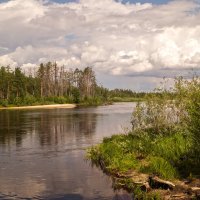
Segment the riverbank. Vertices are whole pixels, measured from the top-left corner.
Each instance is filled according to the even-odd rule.
[[[18,106],[4,107],[0,107],[0,110],[14,110],[18,109],[16,110],[27,109],[47,109],[62,108],[74,108],[78,105],[74,104],[54,104],[50,105],[44,105],[28,106],[22,106],[16,107]]]
[[[112,177],[114,189],[120,189],[122,188],[133,194],[136,199],[196,199],[200,198],[200,179],[196,175],[198,172],[198,163],[195,167],[195,163],[191,163],[187,160],[183,160],[182,156],[187,154],[190,144],[191,138],[178,133],[170,136],[155,139],[151,138],[140,138],[130,133],[127,135],[115,135],[110,138],[105,138],[102,143],[89,149],[86,156],[91,160],[93,164],[100,168],[103,172]],[[187,175],[189,167],[191,173]]]
[[[147,97],[145,102],[137,104],[132,115],[131,123],[132,127],[128,134],[115,135],[109,138],[104,138],[103,142],[96,146],[92,147],[88,150],[87,156],[95,165],[103,170],[107,174],[112,176],[114,189],[123,188],[134,194],[134,199],[200,199],[200,136],[200,111],[199,107],[200,103],[200,80],[198,77],[189,81],[181,79],[177,79],[175,83],[175,87],[172,92],[160,91],[159,95],[152,94]]]
[[[46,102],[46,104],[26,105],[22,105],[16,106],[18,105],[13,105],[1,106],[0,104],[0,110],[4,110],[17,109],[45,109],[62,108],[68,108],[83,107],[98,106],[107,105],[111,105],[114,103],[112,102],[91,102],[93,101],[88,102],[84,101],[86,102],[76,103],[67,103],[69,104],[63,103],[62,104],[56,103]]]

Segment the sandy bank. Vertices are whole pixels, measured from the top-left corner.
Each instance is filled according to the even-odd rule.
[[[6,110],[4,109],[8,110],[9,108],[9,110],[13,109],[11,110],[16,109],[47,109],[62,108],[75,108],[76,106],[76,104],[55,104],[51,105],[42,105],[32,106],[28,106],[12,107],[0,107],[0,110]]]

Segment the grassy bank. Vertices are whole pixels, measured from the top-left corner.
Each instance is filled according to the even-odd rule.
[[[185,157],[183,156],[188,154],[191,147],[191,138],[180,133],[176,133],[165,137],[139,137],[134,135],[130,133],[126,135],[115,135],[110,138],[104,138],[103,142],[97,146],[93,147],[89,150],[88,154],[94,163],[98,165],[99,160],[103,160],[107,170],[111,174],[116,172],[121,173],[126,173],[132,170],[143,173],[154,174],[158,175],[158,176],[167,180],[174,180],[183,177],[182,171],[185,170],[186,165],[183,167],[180,162]],[[195,170],[194,168],[190,170]],[[181,170],[181,166],[183,169]]]
[[[133,114],[132,121],[132,130],[127,134],[116,135],[109,138],[104,138],[103,142],[96,146],[92,147],[88,150],[87,157],[97,166],[101,168],[104,172],[113,177],[113,185],[115,189],[123,188],[134,194],[135,199],[196,199],[200,198],[200,152],[199,148],[200,142],[200,82],[199,78],[195,78],[191,81],[187,81],[180,79],[176,80],[175,88],[171,93],[163,91],[158,95],[153,94],[148,97],[145,102],[137,105]]]
[[[131,133],[124,135],[115,135],[109,138],[104,138],[102,143],[88,150],[88,158],[92,160],[92,163],[101,168],[104,172],[113,177],[113,185],[115,189],[123,188],[134,194],[136,199],[164,199],[165,196],[170,195],[174,195],[178,192],[175,189],[171,194],[167,191],[162,190],[162,188],[153,187],[149,181],[151,177],[158,177],[165,181],[169,181],[180,188],[185,182],[180,182],[185,179],[192,180],[196,180],[199,174],[199,163],[194,162],[193,158],[189,158],[186,156],[190,156],[190,150],[192,146],[192,138],[189,136],[182,133],[175,133],[165,137],[159,137],[152,136],[139,137]],[[195,194],[191,194],[191,198],[195,198]],[[184,192],[189,190],[189,184],[187,190],[183,189]]]

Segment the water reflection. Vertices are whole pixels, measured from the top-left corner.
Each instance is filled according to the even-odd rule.
[[[36,133],[41,146],[47,145],[52,146],[60,144],[67,141],[72,138],[75,140],[80,140],[80,138],[90,139],[95,132],[96,125],[97,119],[96,121],[97,114],[92,112],[85,113],[67,112],[64,110],[46,110],[38,112],[31,111],[27,112],[28,111],[15,110],[17,111],[2,111],[0,114],[0,144],[11,145],[15,143],[18,147],[22,146],[22,140],[28,135],[33,138]]]
[[[110,179],[97,169],[90,166],[90,163],[86,162],[84,158],[85,153],[84,148],[96,143],[100,142],[103,137],[121,131],[121,125],[129,124],[133,104],[118,104],[113,106],[93,108],[85,108],[68,110],[66,109],[39,110],[24,111],[22,110],[10,111],[0,111],[0,199],[80,199],[88,200],[97,199],[128,199],[127,194],[113,192]]]
[[[37,132],[41,146],[47,145],[52,146],[63,145],[63,143],[74,142],[78,141],[83,138],[87,140],[88,139],[90,139],[95,132],[96,124],[96,116],[98,116],[94,113],[88,113],[83,115],[73,114],[75,115],[67,114],[57,113],[54,115],[50,115],[49,113],[45,112],[38,116],[37,123],[33,125],[35,129],[34,132]]]
[[[20,147],[24,134],[27,132],[19,125],[24,124],[23,120],[21,116],[21,112],[19,111],[13,113],[13,112],[6,111],[2,111],[0,114],[0,143],[2,144],[9,145],[12,141],[12,143],[16,143],[17,147],[19,145]]]

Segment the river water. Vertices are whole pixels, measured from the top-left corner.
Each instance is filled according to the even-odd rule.
[[[90,162],[85,160],[85,149],[90,146],[101,142],[103,138],[115,134],[122,132],[130,127],[131,114],[135,103],[117,103],[113,105],[86,108],[35,110],[4,110],[0,111],[0,199],[45,199],[68,200],[111,200],[130,199],[131,196],[122,191],[113,191],[112,187],[112,183],[109,177],[103,174],[101,170],[91,166]]]

